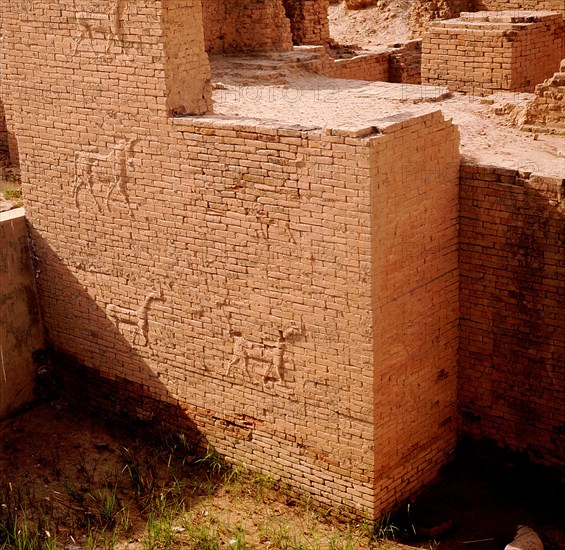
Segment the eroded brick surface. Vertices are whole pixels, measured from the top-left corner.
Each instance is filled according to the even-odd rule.
[[[288,51],[292,50],[292,39],[290,22],[286,16],[282,0],[207,0],[202,2],[204,30],[206,51],[213,53],[240,53],[257,52]],[[192,26],[197,27],[193,21]]]
[[[293,43],[296,45],[327,45],[330,39],[329,21],[327,16],[328,12],[329,0],[283,0],[286,16],[290,21]]]
[[[536,97],[527,105],[522,126],[523,129],[544,133],[552,133],[565,134],[565,59],[561,61],[559,71],[549,79],[537,86],[535,91]]]

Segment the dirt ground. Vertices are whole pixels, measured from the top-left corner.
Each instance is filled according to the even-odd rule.
[[[439,482],[422,497],[401,511],[390,524],[378,526],[377,533],[397,536],[400,541],[371,540],[372,526],[348,515],[316,509],[310,500],[287,492],[266,477],[245,475],[224,468],[218,459],[199,462],[188,447],[164,440],[157,442],[155,434],[143,426],[107,423],[57,400],[0,425],[0,504],[5,504],[8,495],[17,493],[21,507],[26,507],[30,520],[41,519],[43,527],[57,543],[57,547],[69,550],[108,548],[137,550],[143,548],[188,548],[201,549],[225,547],[255,549],[272,548],[337,549],[376,548],[384,549],[439,548],[445,550],[502,550],[519,524],[529,525],[540,534],[547,550],[565,550],[565,491],[562,481],[532,469],[510,457],[500,457],[488,451],[469,453],[445,469]],[[433,540],[413,536],[413,529],[431,528],[451,524],[447,532]],[[102,495],[110,491],[117,497],[113,514],[104,511]],[[172,515],[165,515],[165,503],[175,503]],[[150,522],[164,522],[158,533]],[[214,536],[218,546],[209,544]]]
[[[328,12],[328,16],[330,24],[330,36],[339,43],[355,45],[368,49],[382,45],[390,45],[397,42],[409,40],[411,36],[409,21],[410,17],[410,7],[413,0],[380,0],[373,6],[359,10],[348,10],[343,2],[330,5]]]

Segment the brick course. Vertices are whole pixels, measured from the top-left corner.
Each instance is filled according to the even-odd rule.
[[[407,42],[395,44],[388,50],[390,55],[389,60],[389,82],[398,83],[417,84],[421,84],[422,43],[422,40],[412,40]]]

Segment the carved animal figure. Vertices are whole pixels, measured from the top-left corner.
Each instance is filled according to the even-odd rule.
[[[543,550],[543,545],[539,537],[535,531],[526,526],[519,525],[514,540],[505,547],[505,550]]]
[[[139,334],[143,339],[142,346],[147,346],[149,341],[148,339],[149,323],[148,321],[150,305],[155,301],[165,302],[161,288],[160,293],[152,292],[147,295],[142,305],[136,310],[123,307],[112,304],[108,304],[106,308],[106,313],[109,319],[114,323],[116,327],[123,325],[134,327],[133,344]]]
[[[301,329],[295,326],[291,326],[283,331],[279,329],[279,338],[275,341],[268,341],[259,346],[254,345],[253,343],[243,337],[240,332],[231,333],[234,337],[234,342],[233,355],[228,364],[225,375],[229,375],[236,364],[242,364],[246,374],[250,377],[249,366],[249,361],[252,360],[266,364],[266,367],[262,379],[263,388],[269,383],[285,388],[285,382],[283,376],[285,364],[286,341],[293,336],[301,334]]]
[[[131,163],[130,155],[133,146],[139,138],[133,138],[128,140],[123,139],[119,141],[110,152],[104,154],[97,152],[95,148],[89,147],[84,150],[75,153],[75,181],[73,189],[73,195],[76,207],[80,209],[78,195],[81,188],[87,187],[97,206],[98,210],[102,212],[102,208],[95,195],[93,187],[95,182],[101,179],[102,169],[99,163],[110,163],[112,167],[112,178],[109,185],[105,201],[106,207],[110,212],[110,197],[116,187],[124,199],[130,213],[132,213],[127,190],[127,170]]]
[[[91,41],[94,38],[93,33],[102,34],[106,39],[105,53],[107,54],[112,42],[121,42],[121,17],[122,0],[115,0],[107,13],[85,12],[77,12],[75,15],[77,24],[80,29],[80,34],[76,40],[73,55],[77,53],[79,46],[87,36]]]

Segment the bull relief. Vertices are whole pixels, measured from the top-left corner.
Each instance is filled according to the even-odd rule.
[[[132,150],[138,138],[120,139],[111,151],[101,152],[95,147],[87,146],[84,150],[75,152],[74,165],[75,180],[72,193],[77,209],[81,209],[79,198],[79,192],[84,188],[88,191],[100,213],[104,213],[104,208],[96,194],[97,187],[107,186],[104,203],[107,212],[111,213],[111,201],[112,195],[116,189],[131,215],[133,215],[131,207],[127,188],[128,176],[128,168],[133,165]]]
[[[232,331],[231,335],[233,339],[233,349],[232,356],[227,365],[225,373],[226,376],[233,375],[234,369],[238,369],[243,376],[251,381],[259,377],[264,391],[290,395],[294,392],[288,385],[284,375],[288,367],[287,360],[287,343],[294,338],[302,334],[303,330],[295,325],[291,325],[287,328],[279,331],[279,336],[275,341],[266,340],[259,344],[246,339],[240,331]]]
[[[149,345],[149,315],[150,309],[155,301],[162,302],[166,302],[161,288],[158,292],[154,291],[147,294],[141,306],[136,309],[132,309],[110,303],[106,307],[106,313],[108,317],[121,333],[130,335],[130,340],[133,346],[139,342],[141,346],[146,347]]]
[[[108,54],[111,46],[114,44],[122,45],[121,17],[124,0],[114,0],[107,10],[92,7],[75,13],[75,23],[77,31],[77,35],[73,51],[73,55],[77,54],[79,47],[87,38],[90,42],[92,50],[95,51],[93,47],[95,40],[105,40],[105,45],[104,54]]]

